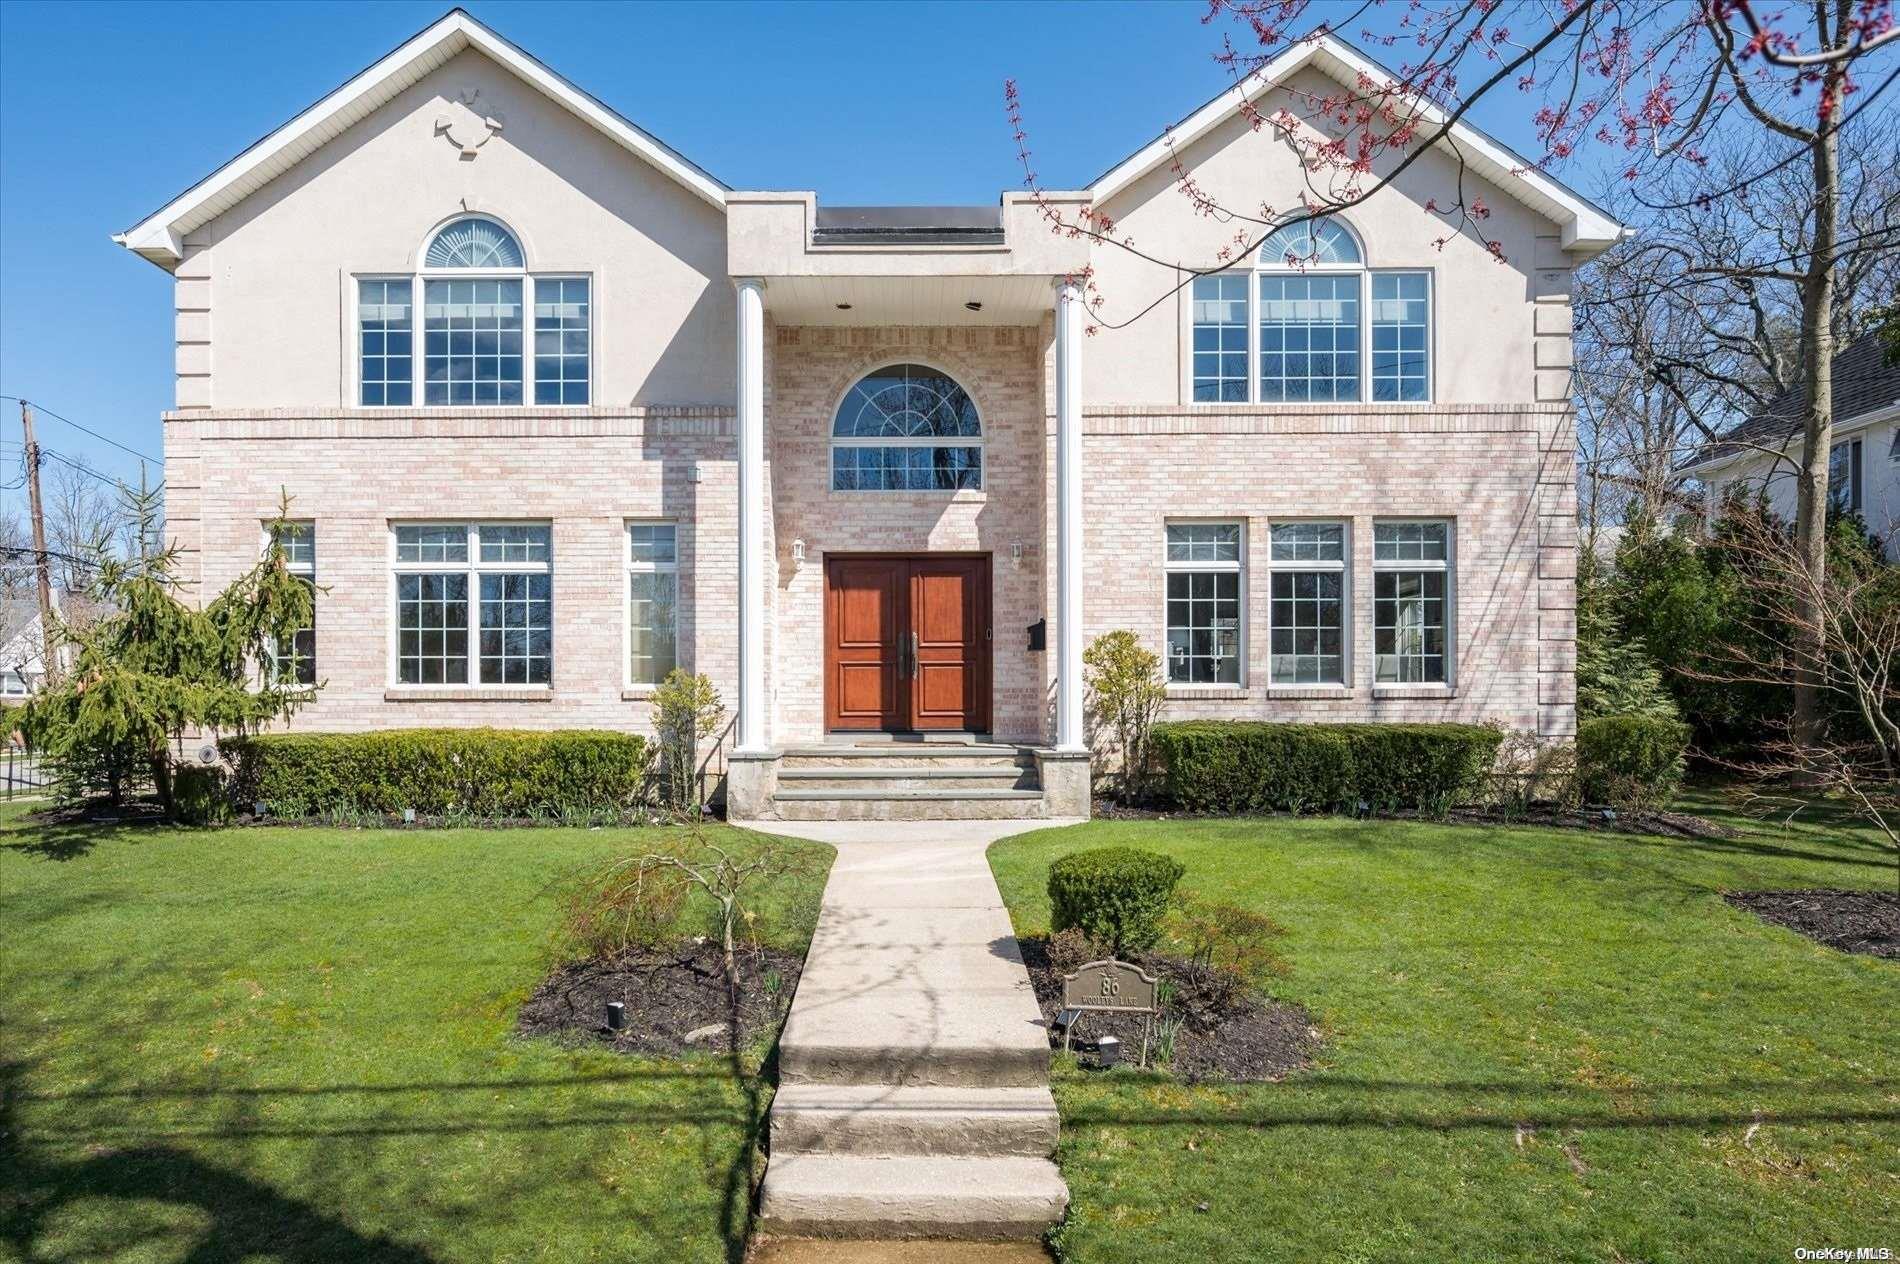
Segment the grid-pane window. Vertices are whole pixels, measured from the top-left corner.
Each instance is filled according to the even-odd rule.
[[[316,679],[315,607],[316,597],[316,563],[313,522],[293,521],[273,527],[275,539],[283,554],[286,568],[292,576],[309,587],[312,601],[311,625],[296,631],[287,642],[274,646],[274,658],[280,682],[314,686]]]
[[[895,364],[870,372],[854,384],[834,413],[831,458],[831,486],[834,491],[951,491],[983,487],[982,426],[974,401],[959,383],[940,371],[919,364]]]
[[[408,279],[363,279],[358,282],[360,404],[371,406],[409,406],[412,402],[412,282]]]
[[[1243,651],[1241,640],[1241,527],[1239,523],[1169,523],[1166,528],[1166,622],[1168,681],[1182,684],[1239,684]]]
[[[1832,511],[1840,514],[1859,513],[1862,507],[1861,488],[1861,468],[1862,442],[1857,439],[1833,444],[1830,450],[1828,473],[1828,490],[1829,506]]]
[[[522,281],[518,279],[426,280],[425,284],[424,319],[425,343],[425,403],[431,405],[499,404],[516,405],[523,403],[522,364]]]
[[[534,342],[535,404],[585,404],[589,402],[590,317],[590,284],[587,278],[560,278],[536,277],[534,284],[535,329]]]
[[[1374,556],[1374,628],[1375,680],[1387,684],[1444,684],[1450,680],[1450,598],[1452,574],[1451,524],[1440,522],[1375,523]]]
[[[628,528],[628,606],[629,682],[637,685],[658,684],[677,664],[677,611],[678,577],[677,528],[672,523],[629,523]]]
[[[1260,399],[1265,402],[1302,401],[1353,401],[1360,398],[1360,276],[1356,274],[1265,274],[1259,277],[1259,359]]]
[[[1417,402],[1430,399],[1429,330],[1430,312],[1429,274],[1420,272],[1374,274],[1372,278],[1371,350],[1371,398],[1375,401]]]
[[[1271,527],[1269,627],[1271,681],[1276,684],[1344,684],[1346,553],[1344,523],[1277,523]]]
[[[545,524],[456,524],[406,524],[394,528],[396,628],[396,676],[399,683],[421,685],[548,685],[551,681],[552,642],[551,529]]]
[[[1193,399],[1198,402],[1243,402],[1247,400],[1248,356],[1248,279],[1244,274],[1197,277],[1192,286],[1193,342]]]
[[[971,446],[838,446],[833,448],[832,490],[881,490],[940,491],[981,488],[982,482],[982,448]]]

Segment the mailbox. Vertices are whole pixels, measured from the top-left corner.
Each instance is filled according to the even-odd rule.
[[[1042,652],[1046,650],[1046,618],[1042,618],[1027,626],[1027,648],[1029,652]]]

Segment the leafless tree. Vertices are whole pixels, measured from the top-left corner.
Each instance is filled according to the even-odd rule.
[[[100,560],[121,555],[129,526],[118,494],[112,482],[82,462],[71,463],[47,462],[43,467],[43,499],[48,549],[51,556],[55,586],[67,593],[85,592],[97,577]]]

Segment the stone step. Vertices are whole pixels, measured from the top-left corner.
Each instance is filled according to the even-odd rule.
[[[1041,817],[1047,815],[1041,790],[998,788],[920,789],[827,789],[780,789],[772,798],[771,813],[779,819],[796,821],[1006,819]]]
[[[1063,1215],[1068,1193],[1053,1162],[1043,1157],[891,1157],[851,1155],[775,1154],[769,1164],[761,1192],[760,1227],[764,1232],[813,1237],[933,1237],[1001,1240],[1039,1237]]]
[[[801,985],[780,1039],[780,1084],[972,1087],[1046,1087],[1050,1060],[1049,1038],[1032,992],[1009,981],[995,987],[976,987],[955,995],[934,993],[897,973],[880,986],[830,988]]]
[[[1010,789],[1040,791],[1035,767],[967,762],[960,764],[893,766],[881,764],[866,766],[804,766],[782,769],[779,774],[780,789],[813,790],[929,790]]]
[[[778,770],[781,777],[791,770],[811,768],[885,767],[926,768],[985,767],[1035,769],[1037,765],[1034,748],[997,744],[975,745],[887,743],[866,745],[824,745],[786,748],[781,753]]]
[[[1045,1087],[980,1088],[861,1085],[788,1084],[774,1098],[771,1116],[771,1151],[774,1163],[787,1154],[821,1153],[871,1155],[1002,1156],[1047,1157],[1056,1145],[1059,1119],[1051,1092]]]

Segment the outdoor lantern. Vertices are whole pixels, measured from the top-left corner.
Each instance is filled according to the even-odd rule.
[[[617,1001],[607,1002],[606,1009],[606,1026],[611,1031],[622,1031],[625,1026],[625,1008],[624,1003]]]
[[[791,550],[791,555],[794,566],[802,566],[805,559],[805,543],[802,538],[797,538],[792,541]]]
[[[1097,1042],[1098,1065],[1104,1068],[1110,1068],[1120,1064],[1121,1058],[1121,1040],[1111,1035],[1104,1035]]]

